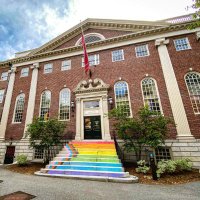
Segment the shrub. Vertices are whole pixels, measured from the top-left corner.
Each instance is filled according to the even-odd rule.
[[[138,166],[138,168],[136,168],[136,172],[139,173],[147,174],[146,173],[151,169],[147,166],[146,165],[145,160],[141,160],[137,162]]]
[[[157,176],[159,177],[163,174],[172,174],[181,172],[185,171],[189,171],[192,170],[192,164],[190,160],[188,159],[180,159],[178,160],[162,160],[158,162],[157,169],[158,167],[157,172]]]
[[[17,164],[20,166],[26,166],[28,163],[27,156],[25,155],[18,155],[17,158]]]

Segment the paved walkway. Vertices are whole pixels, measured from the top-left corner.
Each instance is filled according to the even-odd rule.
[[[14,192],[21,191],[37,196],[37,197],[33,199],[46,200],[110,200],[170,200],[200,200],[200,182],[196,182],[192,183],[173,186],[158,186],[154,185],[132,184],[126,184],[105,182],[101,182],[80,180],[65,179],[57,178],[41,177],[37,176],[25,175],[20,174],[11,172],[0,167],[0,180],[4,180],[0,185],[0,196]]]

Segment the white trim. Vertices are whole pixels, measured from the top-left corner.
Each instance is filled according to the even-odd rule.
[[[5,89],[0,89],[0,94],[2,91],[2,99],[0,99],[0,103],[3,103],[4,97]]]
[[[48,74],[53,72],[53,63],[46,63],[45,65],[44,63],[44,67],[43,74]],[[47,71],[46,73],[45,69],[46,71],[45,67],[49,65],[51,65],[51,69],[50,67],[51,71]],[[48,67],[48,69],[49,69],[49,68]]]
[[[200,28],[196,28],[195,30],[184,30],[173,32],[156,35],[145,37],[145,36],[141,38],[133,39],[127,41],[119,42],[116,44],[110,44],[98,47],[93,48],[91,49],[87,49],[87,52],[90,53],[94,53],[103,50],[111,49],[116,47],[120,47],[120,48],[127,45],[136,44],[138,43],[151,41],[162,37],[170,37],[194,33],[199,30],[200,30]],[[68,58],[73,56],[82,55],[84,51],[80,50],[79,51],[67,53],[61,55],[48,57],[49,58],[44,58],[31,61],[22,62],[22,63],[13,64],[13,67],[18,67],[20,66],[33,64],[36,62],[42,62],[54,60],[62,58]]]
[[[124,61],[124,50],[123,49],[120,49],[112,51],[111,50],[112,62],[117,62]],[[122,53],[122,59],[120,60],[113,60],[113,52],[117,52],[115,51],[121,51]]]
[[[89,34],[84,34],[84,36],[85,38],[91,36],[96,36],[100,38],[102,40],[106,39],[105,38],[102,34],[98,33],[87,33]],[[81,36],[75,44],[75,46],[79,46],[81,41],[82,41],[82,37]]]
[[[40,96],[40,104],[39,115],[39,119],[41,116],[40,115],[41,111],[42,99],[42,95],[45,91],[49,91],[50,93],[50,98],[49,109],[50,111],[51,105],[51,98],[52,94],[51,96],[51,91],[47,89],[46,89],[44,90],[43,90]],[[50,112],[49,113],[50,115]]]
[[[63,60],[61,63],[61,71],[67,71],[71,69],[71,59],[65,59],[67,60]],[[63,69],[64,66],[68,66],[70,68],[66,69]],[[63,65],[64,62],[68,62],[68,65]]]
[[[138,58],[150,56],[149,47],[148,49],[148,44],[140,44],[142,45],[137,45],[135,48],[135,52],[136,58]],[[141,47],[144,46],[146,47],[147,55],[145,55],[139,56],[137,53],[137,48],[140,47]]]
[[[20,78],[23,77],[28,77],[29,75],[29,67],[24,67],[26,68],[22,68],[21,71]],[[27,70],[27,75],[24,76],[23,74],[23,70]]]
[[[179,38],[173,40],[175,49],[177,50],[175,51],[183,51],[192,49],[189,41],[188,37],[184,37],[182,38],[183,37]],[[182,39],[186,39],[187,44],[188,48],[186,49],[177,49],[176,42],[177,41]]]
[[[100,59],[99,54],[92,54],[92,55],[88,55],[88,58],[90,67],[93,66],[99,65],[100,63]],[[93,63],[92,65],[90,60],[92,56],[94,56],[94,65]],[[82,57],[82,63],[81,67],[85,67],[84,61],[84,57]]]

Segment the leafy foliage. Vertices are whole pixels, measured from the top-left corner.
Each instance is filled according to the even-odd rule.
[[[165,139],[168,131],[168,127],[167,125],[172,122],[172,120],[168,118],[157,112],[149,110],[149,106],[144,106],[146,107],[143,107],[139,110],[138,115],[132,118],[126,117],[123,113],[123,108],[114,108],[111,112],[110,110],[109,116],[115,120],[115,127],[118,134],[120,138],[124,140],[124,149],[129,152],[131,151],[135,151],[137,160],[141,160],[141,154],[142,148],[146,145],[150,146],[151,148],[155,148],[159,146],[164,143],[164,139]]]
[[[20,166],[26,166],[28,163],[27,156],[25,155],[18,155],[17,158],[17,164]]]
[[[150,168],[151,167],[146,166],[146,164],[145,160],[141,160],[137,162],[138,168],[136,168],[136,172],[139,173],[147,174],[145,173],[149,172]]]
[[[157,169],[157,176],[159,177],[163,174],[172,174],[185,171],[189,171],[192,170],[192,164],[190,160],[188,159],[181,159],[177,160],[162,160],[158,162]]]

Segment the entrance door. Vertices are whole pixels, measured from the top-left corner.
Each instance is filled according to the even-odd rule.
[[[100,116],[85,116],[84,119],[84,139],[102,139],[101,130],[101,121]]]
[[[15,146],[7,146],[6,154],[5,155],[4,164],[9,164],[13,163],[15,151]]]

